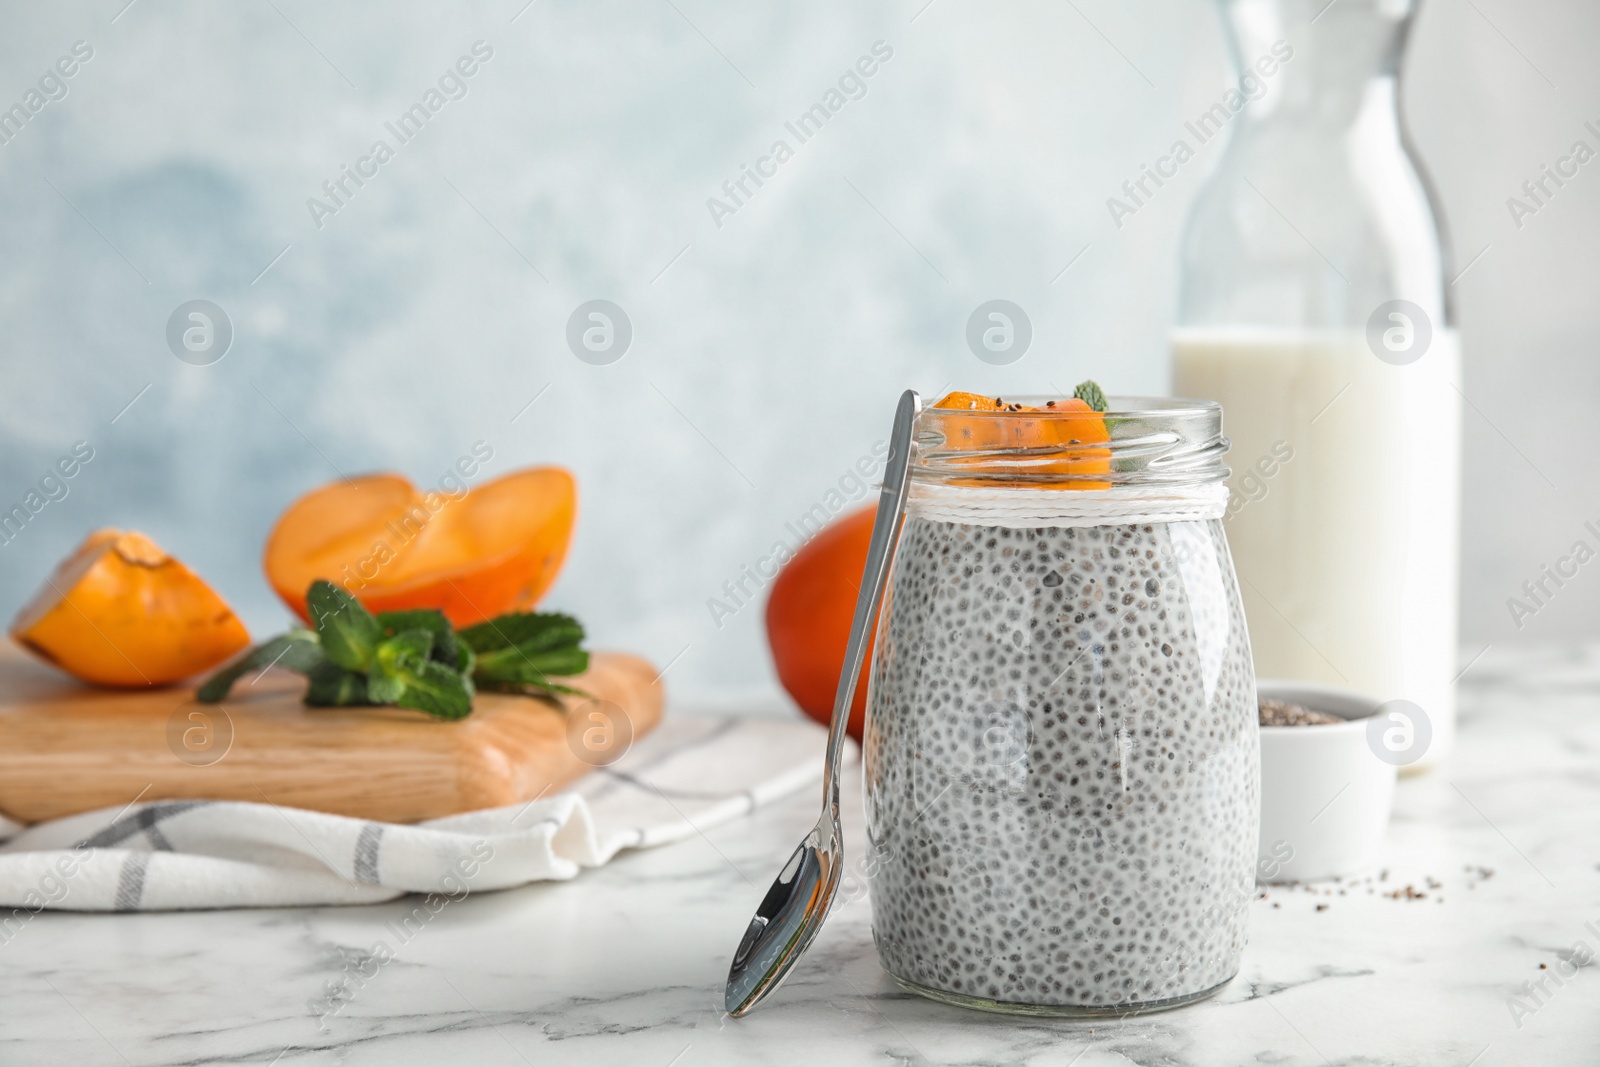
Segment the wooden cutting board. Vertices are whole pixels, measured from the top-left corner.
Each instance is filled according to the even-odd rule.
[[[595,652],[589,672],[572,683],[590,696],[545,699],[480,692],[470,717],[451,723],[399,708],[309,708],[301,703],[305,679],[280,669],[241,679],[229,700],[212,706],[194,702],[192,687],[123,692],[91,688],[33,659],[11,643],[0,643],[0,812],[24,824],[141,800],[192,798],[246,800],[399,823],[524,802],[557,789],[616,757],[659,722],[665,697],[655,669],[641,657],[621,653]]]

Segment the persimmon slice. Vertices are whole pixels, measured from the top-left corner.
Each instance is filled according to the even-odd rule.
[[[141,687],[171,684],[216,666],[249,644],[249,633],[230,607],[195,573],[140,532],[103,529],[92,532],[59,566],[12,623],[11,636],[24,647],[84,681],[111,687]]]
[[[1061,481],[1042,483],[1042,489],[1109,489],[1111,482],[1085,476],[1110,473],[1111,450],[1099,447],[1111,439],[1104,415],[1077,397],[1051,401],[1043,406],[1030,406],[966,392],[951,392],[932,406],[933,417],[951,447],[974,454],[954,461],[955,465],[982,468],[993,464],[987,453],[1028,450],[1037,459],[1028,469],[1031,474],[1069,476]],[[954,479],[954,485],[997,484],[994,478],[976,480]],[[943,411],[961,412],[947,417],[937,414]]]
[[[283,513],[268,538],[263,563],[268,580],[283,601],[308,622],[305,592],[314,579],[323,578],[344,587],[373,612],[436,607],[460,628],[506,612],[533,608],[555,579],[566,556],[576,512],[576,485],[570,473],[554,466],[523,469],[453,495],[438,491],[420,492],[405,477],[385,472],[331,483],[302,496]]]

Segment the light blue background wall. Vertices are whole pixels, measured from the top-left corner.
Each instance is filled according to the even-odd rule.
[[[1119,232],[1104,201],[1220,94],[1228,74],[1216,10],[1203,0],[728,4],[696,0],[427,4],[105,2],[0,8],[0,102],[10,105],[80,38],[95,55],[0,154],[0,507],[10,508],[76,439],[92,442],[96,458],[0,555],[0,606],[8,615],[91,526],[141,527],[197,568],[265,635],[285,620],[259,573],[259,549],[274,517],[293,496],[340,473],[389,468],[433,482],[478,439],[496,450],[486,475],[541,461],[569,465],[581,480],[582,516],[569,566],[547,603],[579,613],[600,645],[638,648],[666,664],[674,691],[692,701],[776,701],[756,605],[715,627],[706,604],[880,439],[899,388],[1043,391],[1093,375],[1117,392],[1164,391],[1177,236],[1216,143]],[[1595,636],[1600,573],[1585,573],[1519,634],[1504,601],[1600,517],[1595,449],[1599,170],[1589,167],[1519,231],[1504,201],[1599,119],[1600,11],[1577,1],[1439,0],[1421,17],[1407,98],[1416,138],[1443,194],[1461,265],[1488,248],[1458,284],[1469,377],[1463,628],[1468,643]],[[720,229],[704,203],[880,39],[894,50],[867,88]],[[494,57],[338,214],[315,227],[305,201],[373,142],[479,39]],[[201,296],[224,306],[237,331],[230,353],[212,367],[186,366],[166,349],[164,325],[177,304]],[[998,296],[1025,307],[1036,331],[1029,355],[1008,368],[978,363],[961,338],[972,308]],[[580,363],[563,339],[568,313],[597,296],[622,304],[636,330],[631,350],[611,367]]]

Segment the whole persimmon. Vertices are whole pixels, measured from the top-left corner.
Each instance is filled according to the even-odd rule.
[[[768,641],[781,684],[806,715],[827,726],[830,722],[873,525],[876,507],[867,507],[843,516],[822,529],[783,566],[773,583],[766,606],[765,618]],[[848,722],[848,733],[859,741],[862,736],[872,644],[858,680]]]

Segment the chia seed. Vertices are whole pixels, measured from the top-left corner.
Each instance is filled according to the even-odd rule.
[[[905,522],[878,640],[865,737],[867,825],[870,848],[895,856],[871,880],[874,937],[884,968],[904,983],[985,1007],[1079,1011],[1151,1009],[1197,997],[1225,983],[1238,969],[1257,853],[1258,739],[1253,670],[1237,588],[1219,521],[1020,528],[949,523],[911,514]]]
[[[1259,703],[1259,724],[1264,727],[1274,727],[1339,724],[1345,720],[1329,714],[1312,710],[1299,705],[1271,699],[1262,699]]]

